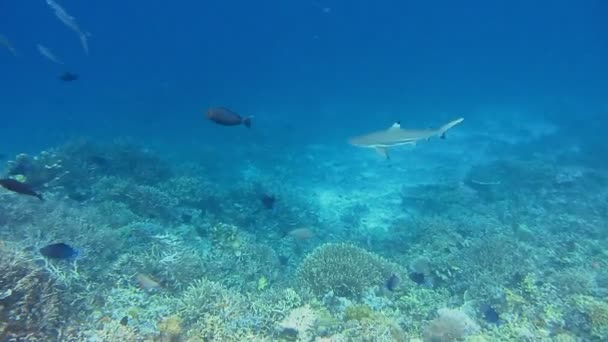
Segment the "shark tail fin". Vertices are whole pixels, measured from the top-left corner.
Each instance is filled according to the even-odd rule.
[[[445,135],[448,130],[457,125],[461,123],[464,119],[465,118],[459,118],[457,119],[452,121],[440,127],[437,131],[437,137],[438,135],[441,139],[445,139],[446,135]]]

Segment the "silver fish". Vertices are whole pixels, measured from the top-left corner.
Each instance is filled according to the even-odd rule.
[[[59,60],[48,48],[40,44],[37,44],[37,48],[41,55],[53,62],[60,65],[61,65],[65,64]]]
[[[57,3],[53,0],[46,0],[47,4],[54,10],[55,14],[59,20],[63,22],[66,26],[76,32],[79,36],[83,49],[88,56],[89,52],[87,37],[88,38],[89,34],[82,31],[79,27],[74,17],[70,15]]]

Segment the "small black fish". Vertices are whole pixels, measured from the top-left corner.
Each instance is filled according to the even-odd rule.
[[[426,281],[424,273],[414,272],[410,272],[409,275],[410,280],[420,285],[421,285],[425,284],[425,280]]]
[[[187,213],[183,213],[181,216],[182,221],[185,223],[190,223],[192,220],[192,215]]]
[[[75,259],[78,255],[78,251],[70,246],[64,243],[54,243],[40,248],[40,253],[44,256],[48,258],[55,259]]]
[[[385,284],[386,288],[390,291],[394,291],[399,285],[401,281],[401,280],[394,272],[388,279]]]
[[[488,322],[494,324],[498,324],[500,323],[500,319],[499,314],[495,309],[490,306],[486,306],[484,311],[483,312],[484,319]]]
[[[65,82],[69,82],[78,80],[80,75],[73,73],[65,71],[61,76],[60,74],[59,79]]]
[[[276,200],[275,196],[265,193],[263,193],[260,199],[262,203],[265,208],[270,210],[273,209],[275,204]]]
[[[28,184],[9,178],[0,179],[0,185],[6,189],[20,194],[37,197],[42,201],[43,199],[42,195],[35,192]]]
[[[120,324],[124,326],[126,326],[128,323],[128,316],[124,316],[120,321]]]
[[[287,266],[289,262],[289,257],[288,257],[284,255],[279,255],[278,259],[281,266]]]
[[[108,162],[106,158],[102,156],[94,155],[92,156],[91,156],[87,159],[88,163],[94,166],[98,166],[103,167],[101,166],[106,166]]]
[[[75,191],[73,192],[69,192],[67,195],[67,197],[77,202],[81,202],[79,203],[85,202],[88,198],[89,200],[90,196],[88,193],[81,191]]]

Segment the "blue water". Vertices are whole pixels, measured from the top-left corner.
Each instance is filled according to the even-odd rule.
[[[604,251],[607,202],[603,189],[608,163],[608,149],[605,137],[608,117],[608,3],[602,0],[504,1],[292,0],[120,1],[89,1],[61,0],[60,4],[89,35],[89,56],[84,53],[77,34],[60,22],[45,1],[0,1],[0,35],[6,37],[18,53],[14,56],[0,44],[0,152],[8,161],[21,152],[35,155],[79,138],[104,144],[125,136],[171,165],[175,171],[204,177],[223,194],[208,200],[226,207],[251,205],[230,193],[233,188],[246,189],[262,184],[283,195],[272,213],[261,218],[236,219],[216,213],[217,221],[229,221],[248,234],[264,223],[273,237],[272,228],[291,224],[294,216],[306,222],[335,222],[359,227],[350,234],[328,224],[329,232],[314,243],[294,249],[290,267],[295,268],[306,253],[324,242],[349,241],[404,265],[405,255],[428,242],[423,232],[395,236],[399,248],[388,243],[392,230],[411,214],[396,213],[399,188],[424,184],[461,182],[476,165],[511,159],[550,167],[554,172],[591,172],[599,180],[576,194],[562,194],[566,203],[592,203],[593,209],[574,212],[595,225],[599,232],[589,238]],[[449,132],[447,140],[435,140],[392,150],[389,162],[372,151],[347,145],[348,137],[390,127],[397,120],[406,128],[435,127],[462,116],[466,121]],[[244,116],[253,116],[253,127],[220,127],[205,118],[207,108],[224,105]],[[541,327],[554,337],[561,330],[590,340],[608,338],[608,331],[586,330],[574,322],[557,327],[548,323]],[[533,200],[497,207],[484,217],[524,217]],[[65,65],[56,65],[37,52],[37,43],[48,47]],[[57,79],[66,70],[81,76],[70,84]],[[283,249],[259,232],[256,237],[278,252]],[[604,279],[607,266],[598,260],[596,282]],[[517,321],[504,308],[498,308],[501,321]],[[310,212],[303,205],[315,202],[315,219],[302,219]],[[556,207],[538,217],[556,217],[564,212]],[[508,175],[518,179],[543,178],[535,174]],[[462,235],[477,239],[484,235],[473,229]],[[589,248],[581,259],[601,258]],[[154,234],[163,234],[168,228],[153,228]],[[20,233],[14,239],[37,239]],[[283,276],[293,281],[292,269]],[[63,198],[62,190],[57,190],[55,198]],[[421,325],[434,317],[421,317]],[[541,186],[537,194],[551,191]],[[521,222],[502,223],[518,227]],[[175,228],[176,222],[162,224]],[[187,163],[201,168],[188,169]],[[168,211],[183,210],[181,205]]]
[[[433,124],[431,118],[460,115],[488,117],[495,114],[482,110],[488,106],[524,108],[539,116],[559,116],[561,111],[594,114],[605,110],[606,79],[608,75],[606,34],[608,27],[604,19],[608,6],[602,1],[590,1],[580,4],[570,1],[495,1],[404,3],[400,1],[380,1],[373,4],[363,1],[225,1],[185,2],[175,6],[160,2],[89,4],[76,1],[61,2],[84,30],[90,32],[90,56],[84,56],[76,34],[61,24],[44,1],[27,2],[3,1],[0,8],[1,29],[20,53],[17,59],[4,51],[0,54],[3,77],[0,110],[7,126],[32,130],[39,134],[18,134],[10,139],[11,145],[34,147],[75,134],[117,135],[130,134],[171,140],[175,137],[200,139],[214,130],[202,120],[202,111],[210,105],[225,105],[259,118],[271,131],[288,122],[309,139],[338,139],[369,125],[388,125],[397,118],[421,125]],[[54,65],[40,56],[35,47],[38,42],[48,47],[66,63],[65,67]],[[80,74],[82,79],[74,84],[63,84],[55,79],[65,68]]]

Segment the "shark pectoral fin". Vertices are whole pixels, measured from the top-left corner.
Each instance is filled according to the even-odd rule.
[[[388,148],[384,147],[375,147],[376,152],[386,158],[386,159],[390,159],[390,157],[388,153]]]

